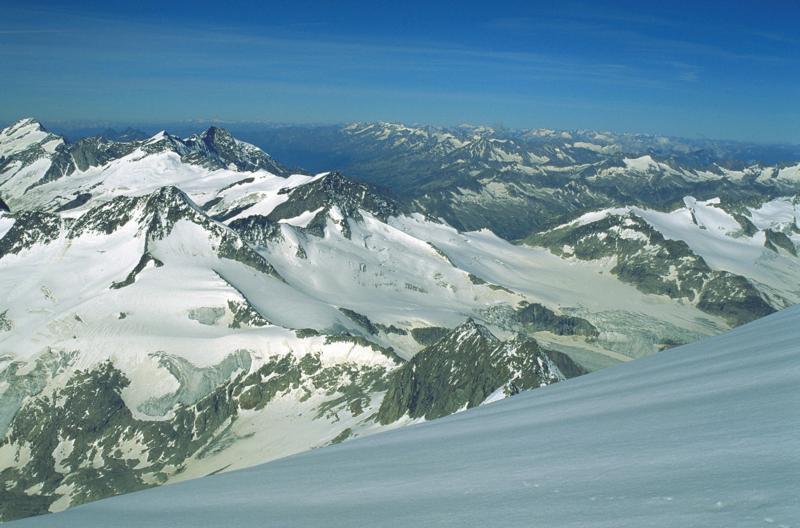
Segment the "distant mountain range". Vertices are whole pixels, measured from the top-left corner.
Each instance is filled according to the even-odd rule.
[[[725,195],[728,201],[745,203],[796,192],[800,146],[766,146],[738,143],[588,131],[512,130],[467,126],[448,128],[382,123],[360,123],[343,126],[242,129],[248,140],[265,147],[289,163],[303,166],[302,160],[313,160],[314,168],[337,169],[354,178],[377,185],[462,230],[488,228],[506,239],[521,239],[537,231],[566,221],[587,210],[619,205],[637,205],[664,210],[678,208],[687,194],[703,200]]]
[[[508,132],[484,127],[434,128],[381,123],[326,127],[285,127],[262,130],[259,141],[244,142],[218,127],[180,137],[163,131],[151,136],[128,129],[70,141],[25,118],[0,132],[0,335],[0,517],[9,519],[63,508],[110,495],[242,467],[410,423],[436,418],[721,332],[800,301],[800,159],[775,164],[742,161],[742,150],[694,146],[661,138],[542,130]],[[252,143],[336,161],[327,173],[292,168]]]

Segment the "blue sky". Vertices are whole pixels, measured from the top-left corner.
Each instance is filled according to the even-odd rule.
[[[23,2],[0,0],[0,121],[31,115],[43,121],[96,120],[124,123],[189,120],[296,122],[339,122],[361,120],[385,120],[439,124],[480,123],[520,127],[589,128],[689,136],[800,143],[800,1],[551,2],[415,2],[307,2],[141,1]]]

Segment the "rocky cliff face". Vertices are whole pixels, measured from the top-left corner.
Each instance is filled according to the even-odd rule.
[[[522,391],[544,386],[586,372],[566,355],[542,349],[535,340],[522,336],[506,341],[499,340],[485,327],[470,320],[451,331],[434,344],[425,348],[393,373],[378,414],[378,420],[385,424],[407,417],[412,419],[423,418],[430,420],[479,405],[495,394],[499,397],[514,395]]]

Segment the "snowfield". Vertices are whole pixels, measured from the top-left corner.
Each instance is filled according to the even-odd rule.
[[[0,157],[7,157],[25,150],[33,145],[42,144],[46,151],[51,153],[57,145],[63,143],[63,140],[55,137],[45,131],[32,119],[22,119],[14,125],[0,131]]]
[[[240,469],[412,423],[432,419],[548,383],[630,360],[712,335],[800,301],[800,238],[797,195],[783,186],[751,201],[686,196],[678,209],[628,205],[591,197],[573,221],[515,244],[487,228],[457,228],[417,204],[404,204],[340,173],[294,174],[267,154],[215,127],[184,139],[161,132],[147,140],[116,142],[94,137],[70,145],[29,119],[0,132],[0,179],[0,495],[0,520],[16,519],[140,489]],[[340,503],[346,508],[373,507],[391,514],[381,522],[412,517],[437,502],[442,519],[456,524],[445,512],[470,504],[539,490],[534,514],[526,501],[508,502],[498,522],[521,520],[508,512],[566,520],[583,509],[559,502],[578,495],[588,505],[630,499],[653,478],[625,490],[584,496],[574,482],[593,482],[618,471],[619,460],[649,459],[636,451],[685,434],[652,418],[664,412],[675,398],[690,399],[717,367],[714,347],[708,360],[699,348],[677,387],[633,368],[574,385],[576,397],[557,391],[480,411],[485,429],[462,417],[416,434],[362,443],[365,457],[337,463],[337,449],[298,467],[297,478],[279,474],[283,461],[262,473],[239,473],[247,489],[202,502],[196,520],[221,502],[261,515],[259,508],[308,515],[308,524],[323,524]],[[648,155],[595,166],[566,147],[547,148],[548,156],[572,160],[558,171],[588,171],[614,185],[629,173],[645,179],[686,177]],[[489,159],[498,175],[530,154],[508,140],[476,137],[450,162]],[[523,212],[519,181],[486,180],[473,198],[491,210],[500,198]],[[737,374],[748,383],[773,376],[758,349]],[[303,465],[320,461],[325,485],[302,503],[295,494],[303,486],[317,486]],[[430,148],[413,129],[399,128],[389,141],[406,142],[409,150]],[[480,325],[483,338],[442,340],[463,325]],[[720,414],[750,425],[762,418],[736,409]],[[658,506],[676,496],[682,489],[649,498]],[[671,455],[678,468],[688,457],[681,452]],[[494,462],[497,452],[514,459]],[[606,146],[599,137],[586,144]]]
[[[62,513],[26,519],[12,526],[150,527],[241,526],[428,526],[669,527],[798,526],[800,507],[796,488],[800,471],[800,439],[796,434],[800,416],[800,308],[795,306],[721,335],[445,418],[317,450],[256,467],[87,504]]]

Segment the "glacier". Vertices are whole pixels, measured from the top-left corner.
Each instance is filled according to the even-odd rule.
[[[98,501],[63,512],[12,522],[14,527],[253,526],[431,526],[668,527],[797,526],[800,513],[797,486],[800,473],[800,390],[800,306],[795,306],[719,335],[443,418],[327,447],[251,468]]]

